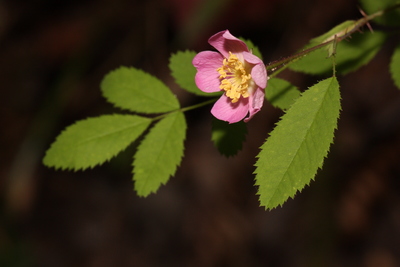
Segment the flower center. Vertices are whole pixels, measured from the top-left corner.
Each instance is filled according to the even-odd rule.
[[[230,55],[228,59],[224,58],[223,65],[219,68],[217,70],[220,75],[219,79],[221,79],[220,89],[224,90],[227,97],[232,98],[232,103],[236,103],[241,96],[245,98],[249,97],[248,87],[251,80],[251,74],[248,73],[245,68],[243,62],[240,61],[237,56],[229,52]]]

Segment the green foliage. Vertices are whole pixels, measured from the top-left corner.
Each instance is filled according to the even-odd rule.
[[[269,102],[275,107],[285,110],[289,108],[299,96],[300,92],[297,87],[293,85],[287,81],[279,78],[273,78],[268,81],[268,85],[266,89],[266,93],[265,95]]]
[[[360,0],[363,10],[369,15],[378,11],[381,11],[392,6],[396,4],[400,4],[400,0]],[[400,26],[400,10],[397,8],[387,13],[383,16],[378,17],[374,19],[374,21],[380,24],[390,26]]]
[[[217,148],[221,154],[228,157],[236,155],[242,148],[242,143],[246,140],[247,129],[246,124],[242,121],[236,123],[230,124],[227,122],[223,121],[213,118],[212,129],[212,136],[211,138]]]
[[[211,93],[207,93],[200,90],[197,86],[194,78],[197,71],[195,67],[193,66],[192,61],[196,54],[195,52],[191,51],[179,51],[175,54],[172,54],[170,58],[169,67],[171,71],[171,74],[174,78],[176,83],[183,89],[191,93],[195,94],[199,96],[206,96],[208,97],[221,95],[221,92]]]
[[[386,39],[386,35],[381,32],[366,32],[362,34],[357,33],[352,35],[351,39],[341,41],[337,44],[335,61],[337,65],[336,69],[339,74],[346,74],[356,70],[370,61],[380,49]],[[312,74],[319,75],[330,73],[332,69],[332,60],[328,58],[329,54],[329,46],[327,46],[328,51],[323,48],[317,50],[302,58],[290,65],[291,70]],[[325,41],[330,38],[333,38],[331,33],[346,30],[346,28],[351,27],[350,22],[346,22],[339,25],[340,27],[310,41],[310,42],[304,49],[314,46]]]
[[[396,86],[400,89],[400,44],[398,44],[395,50],[390,63],[390,70],[392,78]]]
[[[168,115],[156,124],[150,131],[140,144],[134,158],[133,167],[134,165],[134,173],[135,189],[139,196],[146,196],[153,192],[156,192],[161,185],[166,183],[171,175],[174,175],[177,167],[180,163],[183,155],[184,147],[184,142],[186,134],[186,122],[182,112],[175,112]]]
[[[252,41],[250,40],[249,40],[242,38],[238,38],[243,41],[254,55],[258,57],[262,60],[263,60],[262,54],[261,53],[258,47],[254,45]]]
[[[318,169],[322,167],[323,161],[327,154],[331,143],[333,142],[334,131],[336,128],[340,110],[340,98],[339,85],[335,77],[321,81],[303,93],[282,118],[270,135],[266,142],[262,146],[256,164],[256,183],[260,200],[260,204],[266,208],[271,209],[283,204],[288,198],[293,196],[313,179],[316,174]]]
[[[103,95],[106,99],[117,107],[135,112],[144,113],[161,113],[179,109],[180,106],[178,100],[165,84],[155,77],[141,70],[133,68],[121,67],[106,75],[101,84],[101,88]]]
[[[183,157],[187,126],[183,112],[211,103],[213,100],[181,109],[178,100],[165,84],[154,76],[135,68],[121,67],[106,75],[101,84],[102,95],[116,107],[137,113],[151,114],[164,113],[160,116],[149,118],[136,115],[106,115],[79,121],[65,129],[47,151],[43,161],[45,165],[59,169],[80,170],[90,168],[108,161],[126,148],[143,134],[143,139],[138,147],[133,159],[133,172],[134,188],[139,196],[147,196],[156,191],[174,175]],[[268,81],[265,96],[272,105],[286,111],[262,147],[256,161],[255,179],[261,206],[271,209],[281,205],[312,181],[322,165],[332,143],[340,111],[340,92],[336,76],[319,82],[302,93],[293,84],[275,77]],[[312,40],[297,54],[269,64],[267,69],[276,71],[270,77],[277,75],[289,63],[290,68],[296,71],[318,75],[334,73],[345,74],[355,70],[368,63],[377,53],[386,39],[387,35],[379,31],[372,33],[368,31],[362,34],[352,32],[365,24],[373,17],[369,16],[357,21],[345,21],[328,32]],[[228,157],[237,154],[241,149],[247,134],[246,124],[242,121],[232,124],[213,118],[211,139],[220,153]],[[169,66],[171,73],[177,84],[185,90],[199,96],[218,96],[223,92],[205,93],[198,89],[195,82],[196,69],[191,62],[197,53],[190,51],[179,51],[170,57]],[[400,0],[360,0],[368,14],[399,4]],[[390,71],[395,84],[400,88],[400,44],[394,51],[390,66]],[[375,20],[386,26],[400,26],[400,12],[398,8]],[[260,51],[251,41],[241,38],[255,55],[262,59]],[[330,40],[329,44],[320,45]],[[153,122],[153,127],[146,131]],[[352,33],[351,39],[347,33]],[[345,41],[342,37],[348,37]]]
[[[150,119],[133,115],[105,115],[98,117],[79,121],[68,127],[60,134],[45,155],[43,162],[46,166],[64,169],[78,170],[90,168],[103,163],[109,160],[123,150],[141,135],[151,123]]]

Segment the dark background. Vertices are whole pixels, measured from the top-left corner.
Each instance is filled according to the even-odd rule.
[[[392,37],[371,63],[357,71],[339,79],[343,101],[339,128],[324,168],[310,185],[281,207],[268,212],[259,207],[253,175],[255,159],[261,145],[282,113],[267,103],[256,117],[248,123],[249,133],[242,151],[236,156],[228,159],[219,155],[210,140],[210,106],[186,113],[189,126],[184,159],[176,175],[154,195],[140,199],[133,190],[131,163],[134,148],[130,148],[109,163],[83,172],[63,172],[45,168],[41,162],[45,151],[61,130],[75,121],[88,117],[117,112],[101,96],[99,85],[104,75],[122,65],[140,68],[158,77],[171,87],[184,107],[196,103],[199,99],[179,89],[174,83],[167,66],[170,53],[186,49],[199,51],[211,48],[207,42],[208,37],[220,30],[229,29],[232,34],[250,39],[259,46],[266,63],[294,53],[310,39],[325,32],[342,21],[361,17],[356,0],[312,0],[308,1],[288,0],[148,0],[14,1],[0,1],[0,123],[1,127],[0,186],[0,266],[94,266],[342,266],[389,267],[400,266],[400,94],[390,79],[388,65],[397,37]],[[323,79],[285,71],[281,76],[303,89]]]

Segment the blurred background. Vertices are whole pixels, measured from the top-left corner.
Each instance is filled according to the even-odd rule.
[[[133,190],[131,163],[134,147],[102,166],[82,172],[57,171],[44,167],[41,162],[45,152],[62,129],[79,119],[116,112],[101,96],[99,85],[104,75],[122,65],[140,68],[158,77],[171,87],[184,107],[202,100],[179,89],[171,77],[167,66],[170,53],[187,49],[198,51],[210,49],[207,38],[221,30],[229,29],[232,34],[250,39],[260,48],[266,63],[294,53],[313,37],[320,35],[344,20],[361,18],[356,0],[309,1],[283,0],[76,0],[64,1],[36,0],[0,0],[0,121],[2,129],[0,133],[0,266],[80,267],[129,266],[337,266],[393,267],[400,265],[400,94],[391,81],[388,65],[397,37],[392,37],[371,63],[357,71],[339,79],[342,96],[342,112],[336,137],[325,165],[311,185],[281,207],[268,212],[259,207],[253,175],[255,159],[260,147],[282,113],[267,103],[256,117],[248,123],[248,136],[241,152],[236,157],[222,157],[210,141],[211,123],[210,106],[186,113],[188,125],[185,155],[176,175],[155,194],[140,199]],[[321,79],[286,71],[279,76],[287,79],[303,90]]]

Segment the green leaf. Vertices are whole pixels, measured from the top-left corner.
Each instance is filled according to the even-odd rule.
[[[378,11],[381,11],[387,8],[394,6],[395,4],[399,4],[400,2],[399,0],[360,0],[364,12],[370,15]],[[397,8],[383,15],[378,17],[373,20],[374,21],[380,24],[390,26],[400,26],[400,12],[399,8]]]
[[[362,34],[359,33],[353,34],[351,38],[337,43],[335,60],[336,64],[336,69],[339,74],[346,74],[356,70],[370,61],[380,49],[386,39],[386,35],[381,32],[366,32]],[[328,50],[321,48],[311,53],[295,62],[290,65],[291,70],[318,75],[330,73],[332,72],[332,60],[328,56]],[[316,45],[325,40],[324,38],[332,35],[328,34],[325,34],[316,38],[305,47],[305,49]]]
[[[101,84],[101,88],[103,95],[106,99],[117,107],[135,112],[144,113],[161,113],[179,109],[180,105],[176,97],[165,84],[155,77],[141,70],[134,68],[120,67],[105,76]]]
[[[400,89],[400,44],[398,44],[392,56],[390,64],[390,70],[392,78],[396,86]]]
[[[207,93],[200,90],[197,86],[195,82],[195,76],[197,71],[195,67],[193,66],[192,61],[196,54],[195,52],[191,51],[179,51],[175,54],[172,54],[170,58],[169,67],[171,71],[171,75],[174,77],[176,83],[182,88],[191,93],[195,94],[199,96],[206,96],[210,97],[222,94],[220,92],[214,93]]]
[[[271,209],[283,204],[288,198],[293,196],[313,179],[316,174],[318,169],[322,167],[323,161],[327,154],[331,143],[333,142],[334,132],[336,128],[340,110],[340,98],[339,85],[336,78],[329,78],[318,83],[307,90],[302,95],[292,106],[282,118],[270,135],[266,142],[262,146],[256,164],[256,182],[261,206]]]
[[[123,150],[143,133],[150,124],[152,120],[134,115],[105,115],[99,117],[91,118],[79,121],[65,129],[57,138],[45,155],[43,162],[46,166],[56,168],[77,170],[90,168],[103,163],[109,160]]]
[[[186,122],[182,112],[175,112],[170,114],[155,125],[139,146],[134,158],[134,173],[135,189],[139,196],[146,196],[153,192],[156,192],[160,186],[168,181],[169,177],[175,174],[177,167],[180,163],[183,155],[184,146],[184,142],[186,134]]]
[[[285,80],[275,77],[268,80],[268,84],[266,90],[266,97],[271,104],[275,107],[285,110],[289,108],[295,101],[300,95],[300,91],[293,85]]]
[[[246,140],[247,129],[246,124],[242,121],[236,123],[230,124],[227,122],[223,121],[213,118],[212,127],[212,140],[214,144],[222,155],[227,156],[227,157],[236,155],[242,148],[242,143]]]
[[[262,55],[258,47],[254,45],[252,41],[247,39],[245,39],[241,37],[239,39],[243,41],[247,46],[252,53],[256,56],[262,60],[263,60]]]
[[[356,21],[352,20],[347,20],[349,21],[345,21],[331,29],[330,31],[310,40],[310,44],[315,45],[332,40],[336,37],[342,37],[354,28]]]

